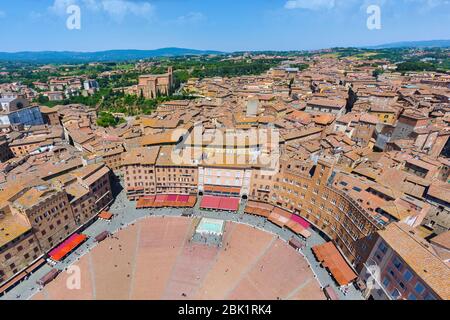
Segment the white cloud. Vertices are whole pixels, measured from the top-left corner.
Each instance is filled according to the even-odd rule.
[[[77,4],[77,0],[54,0],[54,1],[53,5],[49,7],[49,10],[53,13],[59,15],[65,15],[66,13],[67,8],[71,5]]]
[[[149,18],[153,17],[154,7],[150,2],[144,1],[120,0],[54,0],[54,4],[48,8],[54,14],[62,15],[66,14],[67,7],[71,5],[79,5],[83,11],[84,8],[92,12],[101,12],[105,13],[116,21],[121,21],[128,15],[133,15],[149,19]]]
[[[431,10],[442,6],[446,6],[450,5],[450,1],[448,0],[415,0],[415,2],[419,2],[420,8],[421,6],[422,11]]]
[[[437,7],[443,5],[448,5],[450,4],[450,0],[405,0],[406,3],[414,3],[418,4],[422,6],[427,6],[425,7],[432,8]]]
[[[297,9],[318,10],[329,10],[334,8],[336,4],[336,0],[290,0],[285,3],[285,8],[288,9]]]
[[[101,3],[99,1],[95,0],[83,0],[83,5],[89,10],[93,11],[97,11],[101,9]]]
[[[45,16],[41,13],[40,12],[32,11],[31,13],[30,11],[29,17],[30,19],[35,20],[39,20]]]
[[[194,23],[199,22],[205,19],[205,17],[203,13],[199,12],[189,12],[188,14],[178,17],[176,21],[181,24],[190,23]]]
[[[285,2],[284,9],[299,9],[319,11],[320,10],[335,10],[356,7],[360,7],[363,11],[370,5],[389,6],[398,8],[403,6],[412,7],[419,10],[428,10],[438,8],[438,7],[450,5],[450,0],[289,0]]]
[[[112,17],[117,20],[122,20],[125,16],[129,14],[146,18],[148,19],[152,17],[154,12],[154,6],[148,2],[136,2],[124,0],[101,0],[101,8],[108,14]]]

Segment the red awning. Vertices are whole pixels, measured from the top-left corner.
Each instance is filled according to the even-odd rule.
[[[272,222],[281,227],[283,227],[289,222],[292,215],[292,214],[287,211],[277,207],[275,207],[269,216],[268,219]]]
[[[223,210],[226,211],[236,211],[240,208],[239,207],[240,198],[224,197],[205,195],[202,200],[200,207],[203,209]]]
[[[220,205],[221,197],[218,197],[205,195],[202,199],[200,206],[203,209],[218,209]]]
[[[291,213],[285,210],[278,207],[275,207],[272,212],[279,215],[280,216],[288,220],[291,219],[292,215]],[[288,221],[284,222],[287,223],[287,222]]]
[[[238,211],[240,199],[238,198],[234,198],[222,197],[220,200],[219,210],[230,211]]]
[[[271,213],[274,208],[272,205],[264,203],[252,201],[249,201],[245,209],[245,213],[251,214],[267,218],[269,217]]]
[[[136,209],[152,208],[157,207],[155,208],[166,207],[191,207],[195,206],[196,200],[196,196],[183,195],[171,194],[165,195],[167,194],[161,194],[156,196],[144,196],[139,198],[136,205]]]
[[[156,195],[155,202],[156,203],[161,203],[166,201],[167,195],[163,195],[160,194]]]
[[[155,196],[143,196],[145,197],[140,197],[137,202],[136,208],[139,209],[149,208],[153,207],[154,202],[155,200]]]
[[[60,261],[72,251],[85,241],[86,241],[87,237],[86,235],[82,234],[74,234],[68,238],[57,247],[49,252],[49,256],[54,260],[56,261]]]
[[[100,218],[106,220],[111,220],[111,219],[113,216],[113,214],[109,212],[105,211],[103,211],[97,216]]]
[[[175,202],[177,201],[177,195],[175,194],[169,194],[166,199],[166,201]]]
[[[271,222],[279,226],[280,227],[284,227],[285,223],[282,221],[283,217],[273,212],[272,212],[268,218]]]
[[[178,195],[177,202],[184,203],[188,202],[189,200],[189,195]]]
[[[301,231],[305,229],[299,224],[292,220],[291,220],[287,223],[286,223],[285,227],[289,228],[292,231],[297,234],[300,234]]]
[[[291,216],[291,220],[295,221],[296,222],[302,226],[303,228],[308,229],[310,227],[310,223],[308,222],[304,219],[294,214]]]
[[[356,279],[357,275],[347,263],[341,254],[336,247],[332,242],[329,242],[324,244],[313,247],[312,250],[319,262],[322,262],[323,266],[327,268],[331,273],[338,284],[341,286],[347,285]]]
[[[197,201],[197,197],[195,196],[189,196],[189,198],[186,204],[186,206],[190,207],[194,207]]]

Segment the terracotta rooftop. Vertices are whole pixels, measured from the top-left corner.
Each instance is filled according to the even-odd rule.
[[[168,144],[173,144],[177,143],[181,135],[177,130],[169,130],[162,133],[143,136],[141,139],[141,145],[145,147],[146,146],[152,146]]]
[[[431,239],[430,240],[431,243],[442,247],[450,251],[450,230],[445,232],[444,232],[439,235],[436,236]]]
[[[437,199],[442,200],[450,204],[450,188],[448,184],[443,185],[445,184],[440,185],[436,184],[431,184],[428,190],[427,194],[432,197]]]
[[[30,189],[14,201],[14,203],[25,209],[28,209],[36,205],[41,201],[51,195],[58,191],[56,190],[50,186],[46,185],[40,185],[42,186],[37,186]]]
[[[322,132],[323,130],[322,128],[314,127],[307,129],[304,130],[291,132],[283,136],[283,139],[286,141],[293,140],[306,137],[308,136],[317,134]]]
[[[406,225],[401,223],[390,223],[385,230],[379,231],[379,234],[386,243],[402,258],[417,275],[421,277],[440,298],[446,300],[450,300],[450,269],[433,250],[430,245],[424,240],[414,235],[413,229]]]
[[[154,165],[158,157],[160,150],[160,146],[156,146],[152,147],[147,147],[133,148],[129,150],[122,155],[122,165],[132,165],[136,164],[149,165]]]
[[[0,247],[19,237],[25,233],[31,230],[31,226],[29,222],[25,219],[18,216],[15,216],[11,214],[7,214],[0,219]]]

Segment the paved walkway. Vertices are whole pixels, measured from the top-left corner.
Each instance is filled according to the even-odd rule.
[[[363,299],[361,294],[354,286],[350,286],[347,294],[345,295],[340,291],[332,278],[325,269],[321,267],[312,254],[311,247],[326,241],[311,229],[312,236],[306,242],[289,230],[280,228],[263,218],[255,216],[244,214],[245,202],[241,204],[240,210],[236,213],[201,210],[199,207],[200,199],[194,209],[194,217],[206,217],[245,224],[276,235],[279,239],[288,242],[293,236],[305,244],[305,248],[299,252],[305,257],[317,279],[322,287],[329,285],[333,287],[340,298],[344,300],[359,300]],[[128,200],[123,189],[117,196],[109,211],[114,214],[113,220],[109,221],[97,220],[82,232],[90,238],[63,261],[56,264],[54,267],[64,272],[71,265],[76,262],[96,245],[95,236],[106,230],[113,234],[143,218],[151,216],[181,216],[185,209],[173,208],[169,208],[136,210],[135,203]],[[36,293],[42,289],[35,282],[50,271],[51,267],[46,264],[31,275],[27,280],[23,281],[0,299],[29,299]]]

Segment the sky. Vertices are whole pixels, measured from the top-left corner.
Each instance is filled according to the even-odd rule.
[[[267,50],[308,50],[344,46],[357,46],[374,45],[402,41],[450,39],[450,0],[0,0],[0,51],[12,52],[21,51],[96,51],[116,49],[151,49],[171,47],[226,51]],[[71,15],[66,9],[74,4],[80,9],[80,29],[67,28],[67,21]],[[367,22],[374,12],[367,13],[368,7],[374,5],[380,9],[380,29],[368,29]]]

